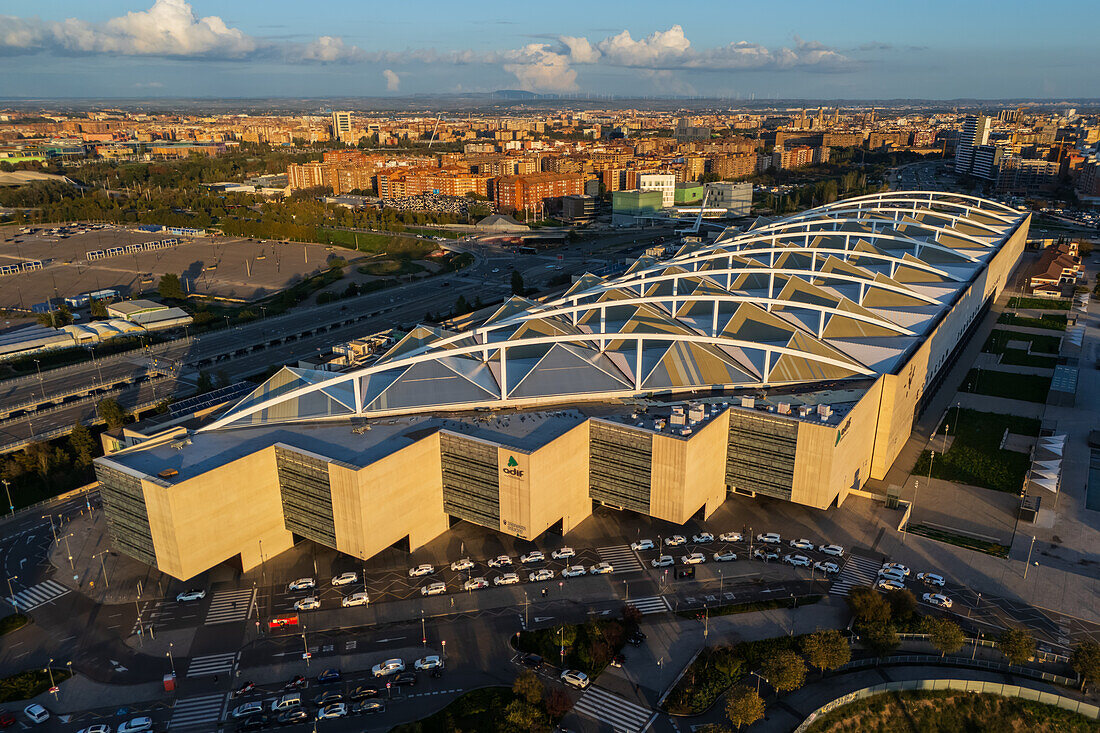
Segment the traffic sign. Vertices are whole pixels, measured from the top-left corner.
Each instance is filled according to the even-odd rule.
[[[309,660],[312,656],[310,652],[307,651],[302,654],[302,659],[305,660]]]

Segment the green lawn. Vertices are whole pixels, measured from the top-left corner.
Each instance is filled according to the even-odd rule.
[[[5,703],[29,699],[46,692],[50,686],[50,674],[42,668],[9,676],[0,680],[0,703]],[[53,679],[56,684],[60,684],[70,676],[66,668],[53,668],[52,673]]]
[[[438,248],[435,243],[410,237],[369,232],[355,232],[331,229],[319,229],[319,241],[355,249],[358,242],[358,250],[365,252],[384,252],[395,257],[411,259],[420,259]]]
[[[857,701],[828,712],[809,727],[808,733],[861,733],[866,730],[881,733],[910,733],[914,731],[933,733],[961,732],[972,733],[1001,733],[1009,731],[1026,731],[1030,733],[1096,733],[1100,728],[1099,722],[1055,706],[1022,699],[959,691],[904,691],[884,693]]]
[[[1059,354],[1060,337],[1051,335],[1041,335],[1025,333],[1003,329],[993,329],[982,350],[989,353],[1003,353],[1007,347],[1008,341],[1027,341],[1031,343],[1031,351],[1046,354]]]
[[[3,617],[0,621],[0,636],[7,634],[25,626],[28,622],[29,618],[22,614],[16,613]]]
[[[1045,404],[1051,381],[1051,377],[1003,372],[985,369],[971,369],[960,387],[960,391]]]
[[[706,609],[707,615],[712,616],[731,615],[782,608],[789,608],[815,604],[823,598],[819,595],[810,595],[806,596],[800,596],[792,600],[788,598],[716,606]],[[677,615],[683,618],[694,619],[700,617],[703,612],[702,608],[688,611],[678,611]]]
[[[426,270],[423,266],[411,260],[405,259],[380,259],[371,261],[357,268],[360,273],[375,276],[388,276],[414,274]]]
[[[1058,363],[1058,358],[1051,356],[1042,356],[1030,354],[1022,349],[1006,349],[1001,352],[1000,363],[1005,365],[1018,366],[1027,366],[1041,368],[1054,369]]]
[[[1006,558],[1009,550],[1008,546],[989,541],[939,529],[921,524],[914,524],[907,527],[908,532],[933,539],[938,541],[981,552],[997,557]]]
[[[932,477],[1003,491],[1019,492],[1030,464],[1029,456],[1024,453],[999,449],[1005,429],[1014,434],[1039,436],[1040,420],[965,409],[959,411],[949,410],[944,424],[950,425],[950,435],[955,436],[950,448],[944,455],[938,452],[932,465]],[[923,451],[912,473],[922,476],[928,476],[930,455],[929,451]]]
[[[997,323],[1001,324],[1064,331],[1067,326],[1067,316],[1059,314],[1044,314],[1038,318],[1029,317],[1016,315],[1011,313],[1002,313],[999,317]]]
[[[1014,297],[1009,300],[1008,308],[1026,308],[1050,310],[1070,310],[1072,304],[1070,300],[1027,297]]]

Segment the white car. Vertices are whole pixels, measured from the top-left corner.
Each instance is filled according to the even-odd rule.
[[[667,555],[663,555],[650,561],[653,568],[667,567],[674,565],[674,557]]]
[[[883,569],[878,572],[878,579],[888,579],[895,580],[899,582],[905,582],[905,576],[897,570],[891,569]]]
[[[191,590],[179,593],[176,598],[177,602],[183,603],[197,601],[206,597],[206,590]]]
[[[435,572],[435,568],[430,564],[422,564],[408,570],[409,577],[420,577],[430,575]]]
[[[784,562],[796,567],[809,567],[812,563],[810,558],[801,554],[788,554],[783,559]]]
[[[260,713],[262,713],[264,709],[263,702],[254,701],[241,704],[232,710],[231,715],[235,718],[241,718]]]
[[[692,536],[692,542],[696,544],[709,543],[714,541],[714,535],[708,532],[702,532]]]
[[[688,565],[701,564],[705,562],[705,556],[701,553],[691,553],[681,557],[682,564]]]
[[[681,535],[674,535],[664,539],[665,546],[671,547],[684,545],[687,541],[685,537]]]
[[[569,547],[564,547],[560,549],[552,552],[552,557],[555,559],[569,559],[575,557],[575,552],[573,548]]]
[[[781,544],[781,536],[777,533],[759,533],[756,538],[758,541],[769,544]]]
[[[41,705],[37,703],[32,703],[24,708],[24,713],[26,717],[36,724],[42,723],[49,719],[50,715],[48,711]]]
[[[554,577],[554,571],[546,568],[543,568],[529,574],[529,581],[534,582],[539,582],[549,580]]]
[[[314,596],[310,596],[299,600],[294,603],[294,610],[301,611],[315,610],[320,608],[321,604],[318,598]]]
[[[726,551],[714,553],[713,558],[715,562],[722,562],[737,561],[737,556],[735,552],[726,550]]]
[[[882,565],[882,569],[893,569],[899,572],[904,576],[908,576],[910,572],[909,568],[902,564],[898,563],[893,563],[887,562]]]
[[[439,655],[429,655],[416,660],[414,666],[416,670],[421,671],[443,668],[444,666],[444,661]]]
[[[876,589],[892,591],[898,590],[902,590],[906,587],[903,582],[897,580],[886,578],[880,578],[876,584]]]
[[[403,660],[399,658],[393,658],[372,666],[372,675],[377,678],[388,676],[405,671],[405,664]]]
[[[844,548],[842,546],[833,544],[827,544],[819,546],[819,551],[827,555],[838,557],[842,556],[844,552]]]
[[[614,569],[611,563],[605,562],[600,562],[590,567],[589,572],[593,575],[598,575],[612,573]]]
[[[332,703],[318,710],[316,716],[317,720],[344,718],[347,714],[347,707],[345,703],[339,702]]]
[[[341,602],[343,607],[349,607],[365,605],[369,604],[369,598],[367,592],[357,592],[343,598]]]
[[[529,564],[541,562],[545,562],[546,559],[544,554],[540,551],[535,550],[521,556],[520,559],[521,564]]]
[[[924,602],[943,608],[951,608],[953,604],[953,601],[945,595],[937,593],[925,593],[922,597]]]
[[[588,676],[584,673],[578,670],[567,669],[561,673],[560,678],[563,683],[577,689],[586,689],[590,683]]]
[[[561,572],[562,577],[568,578],[582,576],[588,573],[583,565],[576,565],[564,568]]]
[[[359,581],[356,572],[346,572],[332,578],[331,583],[334,586],[340,586],[353,584]]]
[[[641,539],[630,544],[631,550],[638,551],[654,550],[655,546],[652,540],[648,539]]]
[[[743,540],[742,534],[738,532],[728,532],[720,535],[719,539],[724,542],[739,542]]]
[[[804,538],[796,540],[791,540],[789,543],[790,547],[802,550],[811,550],[815,549],[815,544],[809,540]]]
[[[446,593],[446,584],[443,582],[433,582],[421,588],[422,595],[427,596],[439,595]]]
[[[112,729],[110,725],[106,724],[94,724],[86,728],[82,729],[77,733],[111,733]]]
[[[945,583],[945,578],[942,576],[934,573],[922,572],[917,575],[918,580],[929,586],[938,587],[944,587]]]
[[[839,567],[836,562],[826,561],[819,561],[814,564],[814,568],[819,571],[830,574],[839,572]]]
[[[496,585],[509,585],[518,584],[520,581],[518,574],[513,572],[509,572],[494,578],[493,583]]]
[[[143,733],[153,730],[153,722],[151,718],[143,716],[134,718],[119,725],[118,729],[119,733]]]
[[[471,559],[467,558],[461,559],[451,563],[450,567],[452,571],[463,571],[472,569],[475,565]]]
[[[765,548],[759,548],[753,551],[753,557],[767,561],[776,560],[780,557],[779,553],[773,549]]]
[[[464,590],[468,591],[484,589],[490,585],[487,580],[483,578],[470,578],[464,584]]]
[[[512,566],[512,559],[507,555],[501,555],[487,561],[487,563],[490,567],[497,568],[505,566]]]
[[[313,589],[316,584],[314,578],[300,578],[288,584],[288,590],[293,591]]]

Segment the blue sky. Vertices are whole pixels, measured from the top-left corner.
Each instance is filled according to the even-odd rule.
[[[1065,98],[1100,97],[1100,48],[1094,32],[1095,5],[1068,1],[1047,9],[1035,2],[819,2],[617,2],[387,2],[252,0],[94,0],[0,0],[0,95],[13,97],[260,96],[376,96],[488,91],[513,87],[546,93],[640,95],[697,95],[739,98]]]

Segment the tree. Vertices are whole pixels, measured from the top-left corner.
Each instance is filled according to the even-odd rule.
[[[941,656],[959,651],[965,643],[965,637],[959,625],[948,619],[928,616],[922,619],[921,625],[922,633],[930,635],[930,642],[937,650],[941,652]]]
[[[466,314],[471,312],[472,308],[464,295],[459,295],[455,303],[453,311],[456,316]]]
[[[64,326],[72,324],[74,319],[71,312],[67,306],[63,305],[47,313],[40,313],[37,318],[39,324],[47,327],[60,328]]]
[[[912,592],[907,589],[896,590],[885,594],[886,601],[890,608],[890,612],[891,620],[904,629],[913,619],[916,613],[916,599]]]
[[[513,270],[511,277],[511,285],[513,294],[522,296],[525,292],[524,281],[521,273],[517,270]]]
[[[64,464],[68,457],[66,452],[62,449],[54,446],[47,442],[33,442],[23,452],[22,459],[26,470],[33,471],[45,480],[54,469]]]
[[[804,638],[802,644],[803,653],[810,665],[822,671],[835,669],[847,663],[851,657],[850,645],[838,630],[830,629],[810,634]]]
[[[856,626],[880,625],[889,623],[892,614],[891,609],[881,594],[866,586],[858,586],[851,588],[847,601],[853,617],[853,621]]]
[[[522,700],[512,700],[505,710],[505,718],[510,725],[521,731],[537,731],[545,727],[543,715],[539,708]]]
[[[1100,679],[1100,644],[1091,639],[1086,639],[1076,646],[1071,657],[1071,664],[1075,672],[1082,677],[1082,689],[1090,683],[1094,683]]]
[[[89,466],[96,455],[96,442],[90,431],[85,426],[80,423],[76,423],[73,428],[69,436],[69,442],[74,452],[74,463],[79,467],[85,467]]]
[[[130,416],[124,408],[114,398],[107,398],[97,403],[97,409],[99,417],[104,420],[110,429],[117,429],[122,427],[129,420]]]
[[[108,318],[107,305],[105,301],[98,299],[94,299],[90,301],[90,316],[93,318],[99,318],[103,319]]]
[[[759,694],[753,688],[743,685],[737,685],[732,688],[727,695],[726,706],[726,714],[731,723],[739,730],[744,726],[751,725],[764,717],[765,705]]]
[[[782,650],[767,658],[762,666],[762,674],[775,689],[781,691],[788,691],[796,689],[803,684],[806,672],[806,667],[801,657],[795,652],[788,650]]]
[[[891,623],[872,625],[864,631],[862,637],[866,647],[879,656],[884,656],[891,651],[897,648],[899,644],[896,627]]]
[[[513,692],[518,696],[533,705],[537,705],[542,701],[545,691],[544,684],[534,672],[533,670],[525,669],[516,678],[513,685]]]
[[[559,720],[572,709],[573,705],[572,701],[566,693],[559,687],[555,687],[551,691],[546,701],[546,710],[552,721]]]
[[[214,388],[213,380],[208,373],[204,371],[200,371],[196,383],[196,393],[201,395],[212,391]]]
[[[185,296],[181,284],[179,275],[174,273],[165,273],[160,279],[158,286],[158,292],[161,297],[173,299],[183,299]]]
[[[1009,628],[1002,633],[998,640],[998,647],[1009,660],[1011,664],[1022,665],[1026,663],[1034,656],[1035,648],[1035,640],[1026,630]]]

